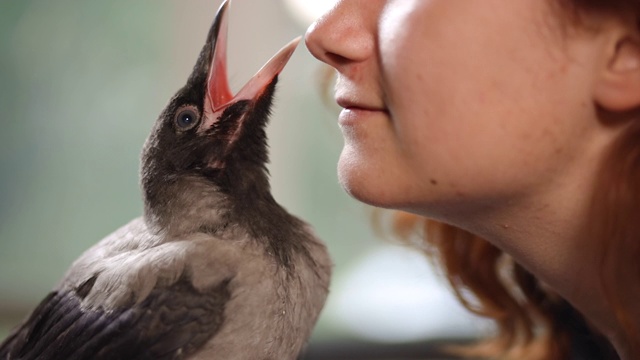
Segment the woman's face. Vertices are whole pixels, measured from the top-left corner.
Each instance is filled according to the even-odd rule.
[[[594,107],[591,101],[592,63],[582,59],[593,59],[592,37],[576,34],[561,26],[559,9],[552,8],[548,1],[534,0],[343,0],[310,28],[307,34],[307,45],[313,55],[337,69],[336,101],[344,108],[338,119],[346,142],[339,161],[339,178],[345,189],[356,198],[373,205],[407,210],[438,218],[513,203],[539,192],[551,189],[569,176],[593,139]]]

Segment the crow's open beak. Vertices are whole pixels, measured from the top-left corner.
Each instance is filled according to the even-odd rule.
[[[228,22],[227,10],[229,1],[225,1],[219,9],[209,34],[208,43],[214,48],[210,58],[205,105],[206,118],[203,124],[203,128],[210,128],[217,120],[227,107],[241,100],[256,101],[265,90],[282,71],[299,43],[301,37],[296,38],[286,45],[261,68],[235,96],[231,92],[228,81],[227,66],[227,44]]]

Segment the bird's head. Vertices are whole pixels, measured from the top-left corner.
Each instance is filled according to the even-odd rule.
[[[265,166],[268,161],[268,153],[265,129],[268,120],[277,78],[296,48],[299,38],[292,41],[282,49],[234,96],[228,84],[226,55],[227,43],[227,14],[228,4],[226,0],[219,9],[195,66],[184,87],[178,91],[160,115],[145,145],[142,156],[141,182],[145,203],[145,214],[147,221],[161,228],[169,226],[173,217],[180,216],[179,212],[206,212],[202,208],[216,208],[212,202],[243,201],[233,197],[256,197],[269,192],[268,176]],[[196,218],[211,217],[211,214],[199,213]]]

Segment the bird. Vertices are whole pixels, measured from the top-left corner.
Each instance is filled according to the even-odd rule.
[[[278,78],[301,38],[296,38],[278,52],[234,96],[229,87],[226,61],[229,0],[220,5],[195,65],[185,84],[169,101],[158,117],[142,149],[140,179],[144,209],[141,215],[95,244],[74,261],[62,279],[23,322],[0,344],[0,360],[167,360],[171,359],[280,360],[296,359],[304,349],[328,296],[332,264],[326,245],[315,234],[313,228],[278,204],[271,193],[268,168],[268,141],[266,132]]]

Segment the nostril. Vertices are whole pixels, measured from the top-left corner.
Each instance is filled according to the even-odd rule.
[[[324,57],[328,60],[327,62],[328,64],[334,67],[346,64],[347,63],[351,62],[352,61],[348,58],[344,56],[334,53],[330,52],[326,52]]]

